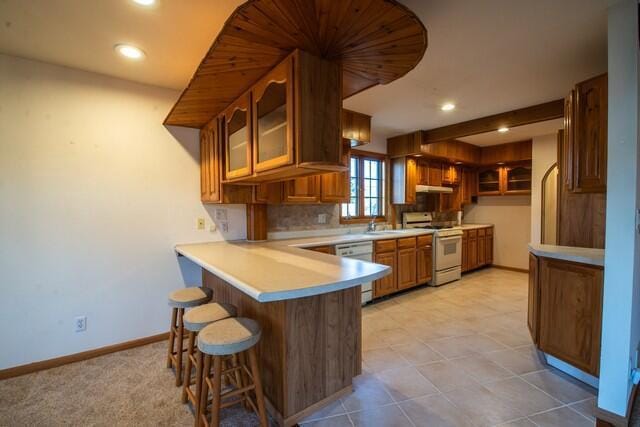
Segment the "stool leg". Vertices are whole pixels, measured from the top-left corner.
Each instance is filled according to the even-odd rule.
[[[167,359],[167,368],[172,368],[172,356],[174,348],[175,336],[175,332],[177,313],[177,308],[173,308],[172,311],[171,322],[169,334],[168,352]]]
[[[207,411],[208,391],[209,393],[207,380],[206,379],[210,377],[211,357],[210,355],[204,355],[199,350],[199,361],[202,361],[203,357],[204,356],[204,363],[200,363],[199,366],[204,365],[202,369],[202,374],[200,378],[201,388],[199,395],[199,400],[198,409],[196,413],[196,419],[195,426],[198,427],[203,424],[207,425],[206,422]]]
[[[210,425],[218,427],[219,423],[219,419],[221,398],[221,386],[222,356],[214,356],[213,370],[214,368],[213,377],[212,402],[211,413],[211,421]]]
[[[232,366],[235,368],[241,368],[236,370],[234,374],[235,378],[238,388],[244,388],[245,383],[243,379],[244,378],[242,365],[239,360],[239,355],[235,353],[232,357]],[[244,397],[243,405],[245,409],[249,409],[249,405],[248,402],[249,396],[248,392],[243,393]]]
[[[182,363],[183,349],[184,329],[183,320],[184,312],[184,308],[180,308],[178,311],[178,329],[177,344],[176,365],[175,369],[176,377],[176,386],[180,386],[182,382]]]
[[[261,379],[256,355],[255,350],[255,345],[248,350],[252,374],[254,379],[256,399],[259,412],[259,416],[260,422],[261,427],[268,427],[263,393]]]
[[[183,390],[181,399],[182,403],[187,403],[187,390],[191,385],[191,375],[192,365],[191,356],[193,355],[194,351],[195,336],[196,336],[195,332],[189,331],[187,354],[185,365],[184,375],[183,380]]]

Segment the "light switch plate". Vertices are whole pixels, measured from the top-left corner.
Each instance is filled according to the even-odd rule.
[[[200,230],[204,230],[205,228],[205,219],[203,218],[198,218],[197,221],[197,229]]]

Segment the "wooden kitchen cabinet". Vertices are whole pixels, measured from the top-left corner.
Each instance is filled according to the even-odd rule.
[[[493,227],[486,228],[485,245],[485,265],[489,265],[493,264],[493,252],[494,248],[493,241]]]
[[[321,189],[320,201],[324,203],[350,203],[350,170],[342,172],[329,173],[321,175]],[[343,164],[348,167],[350,165],[351,149],[350,144],[343,139]]]
[[[219,202],[221,199],[220,191],[219,154],[219,146],[217,122],[215,119],[213,123],[203,128],[200,132],[200,166],[201,188],[201,201],[206,203]]]
[[[478,190],[477,192],[478,196],[482,196],[501,195],[502,168],[497,166],[479,170],[478,175]]]
[[[604,74],[577,84],[565,101],[565,119],[563,157],[564,177],[563,181],[565,186],[569,191],[579,193],[600,193],[606,191],[607,151],[608,77]]]
[[[474,198],[477,197],[478,186],[477,181],[478,176],[474,169],[464,168],[461,173],[461,182],[460,186],[461,196],[461,204],[464,205],[471,204],[474,202]]]
[[[260,80],[252,89],[253,125],[253,170],[258,172],[276,168],[287,165],[291,165],[294,161],[294,105],[293,98],[294,94],[292,77],[293,69],[293,57],[288,57]]]
[[[308,249],[313,251],[318,252],[335,255],[335,246],[329,245],[325,246],[320,246],[308,248]]]
[[[486,251],[486,242],[485,229],[477,229],[477,262],[476,267],[478,267],[486,265],[486,259],[485,255]]]
[[[320,202],[321,177],[319,174],[307,177],[297,178],[293,180],[285,181],[282,185],[282,189],[283,193],[282,200],[283,203],[307,203],[311,204]]]
[[[442,164],[442,168],[441,177],[442,175],[441,183],[449,185],[458,185],[460,181],[460,167],[453,165]]]
[[[395,158],[391,160],[391,172],[392,178],[391,182],[392,204],[412,204],[416,202],[416,186],[418,181],[417,172],[417,166],[416,159],[412,157],[403,157],[399,158]]]
[[[398,271],[397,280],[398,281],[397,285],[398,289],[406,289],[415,286],[417,282],[417,265],[416,242],[416,237],[397,239],[397,245],[398,249],[397,254]]]
[[[375,263],[377,263],[389,266],[392,270],[390,274],[380,279],[374,281],[373,286],[373,294],[374,298],[390,294],[397,291],[398,287],[398,257],[396,244],[396,240],[385,240],[374,242],[374,257]]]
[[[461,250],[461,270],[463,273],[470,270],[469,263],[469,246],[468,248],[469,232],[466,230],[463,231]]]
[[[427,166],[428,174],[428,185],[435,186],[442,186],[443,182],[442,167],[441,163],[433,161],[429,161]]]
[[[354,147],[367,144],[371,142],[371,116],[357,112],[345,109],[342,109],[342,138],[348,140],[350,147]]]
[[[231,181],[240,178],[246,177],[252,174],[252,160],[250,94],[248,93],[238,99],[225,110],[222,115],[224,122],[223,144],[225,156],[225,181]]]
[[[418,236],[417,239],[416,260],[417,264],[417,269],[416,278],[417,284],[422,284],[426,283],[432,279],[433,259],[432,235],[428,235],[426,236]]]
[[[462,264],[461,268],[463,273],[485,266],[493,264],[493,227],[482,227],[477,229],[463,230],[462,243]]]
[[[539,257],[536,272],[530,279],[530,292],[536,293],[536,281],[539,288],[539,302],[529,301],[529,321],[534,323],[537,315],[539,319],[538,346],[540,350],[576,367],[581,370],[595,376],[599,375],[600,348],[602,313],[603,272],[602,267],[543,257]],[[535,332],[535,323],[529,327]]]
[[[533,254],[529,252],[529,272],[528,295],[528,301],[527,324],[532,339],[535,344],[539,344],[539,306],[540,292],[538,278],[538,258]]]
[[[486,167],[479,170],[478,175],[478,185],[477,196],[483,196],[512,195],[520,195],[531,194],[531,161],[527,161],[522,163],[506,166],[502,166]]]
[[[478,261],[478,249],[477,230],[469,230],[468,241],[468,264],[469,270],[475,269],[479,266]]]

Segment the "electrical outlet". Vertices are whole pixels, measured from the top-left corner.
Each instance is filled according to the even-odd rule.
[[[229,231],[228,222],[224,221],[226,222],[221,222],[220,225],[221,230],[223,233],[227,233]]]
[[[318,216],[317,220],[318,224],[326,224],[327,222],[327,214],[323,214],[325,213],[321,214],[318,214]]]
[[[75,332],[82,332],[86,331],[87,323],[87,317],[85,316],[77,316],[79,317],[75,317],[74,321],[75,325]]]
[[[220,208],[216,208],[218,209],[215,209],[215,220],[218,222],[223,221],[227,221],[228,217],[227,216],[227,209]]]
[[[204,230],[205,228],[205,219],[203,218],[198,218],[197,221],[197,229],[200,230]]]

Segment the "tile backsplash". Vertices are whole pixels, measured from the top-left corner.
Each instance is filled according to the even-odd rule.
[[[268,232],[289,231],[297,231],[317,229],[332,229],[349,226],[340,224],[339,215],[339,204],[325,204],[301,205],[268,205],[267,209],[268,215]],[[326,220],[323,224],[319,222],[319,216],[324,215]]]

